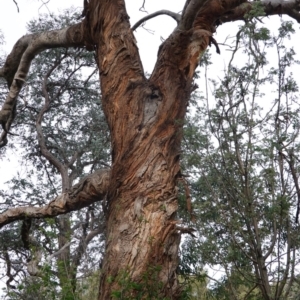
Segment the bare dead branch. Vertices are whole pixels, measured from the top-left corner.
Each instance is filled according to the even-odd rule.
[[[46,1],[42,0],[41,0],[42,4],[39,8],[38,10],[40,11],[43,6],[45,6],[49,13],[50,14],[51,13],[47,5],[50,1],[51,0],[44,0]]]
[[[32,218],[40,218],[53,217],[86,207],[95,202],[102,200],[106,194],[109,185],[110,175],[110,169],[101,169],[83,178],[79,183],[75,185],[67,192],[60,195],[43,207],[37,207],[29,206],[12,208],[0,214],[0,228],[7,224],[11,223],[18,220],[22,220]]]
[[[48,263],[52,262],[51,261],[54,257],[59,255],[60,254],[68,247],[73,243],[71,242],[66,243],[62,248],[59,249],[59,250],[52,254],[48,257],[46,258],[46,262]]]
[[[142,24],[148,20],[149,20],[156,17],[160,15],[167,15],[173,18],[177,23],[177,25],[180,21],[181,17],[181,15],[168,10],[161,10],[154,13],[148,15],[144,17],[134,24],[131,29],[134,31]]]

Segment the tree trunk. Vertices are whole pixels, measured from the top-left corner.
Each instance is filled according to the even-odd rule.
[[[57,263],[58,277],[60,282],[61,292],[61,298],[65,300],[69,300],[74,299],[73,292],[72,279],[72,275],[71,273],[72,269],[70,263],[70,246],[65,247],[70,241],[70,237],[71,231],[69,214],[66,215],[58,216],[57,219],[59,225],[58,242],[58,249],[65,249],[61,251],[57,257]]]
[[[209,35],[201,35],[201,42],[199,47],[199,36],[196,43],[191,31],[175,30],[169,39],[160,47],[157,63],[150,79],[145,78],[136,43],[129,24],[124,1],[106,0],[102,1],[90,0],[89,11],[86,18],[86,29],[92,44],[96,44],[97,62],[99,67],[103,107],[110,128],[112,144],[112,167],[109,190],[106,201],[107,207],[106,253],[104,259],[98,299],[111,299],[112,295],[124,299],[177,299],[180,293],[176,276],[176,269],[178,265],[178,249],[180,242],[180,229],[176,215],[178,207],[176,181],[180,175],[179,158],[183,123],[195,68],[198,63],[198,57],[208,45]]]

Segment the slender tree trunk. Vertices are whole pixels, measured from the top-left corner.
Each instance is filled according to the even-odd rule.
[[[57,262],[58,276],[60,284],[61,290],[61,298],[65,300],[70,300],[74,299],[74,295],[75,287],[72,274],[72,267],[70,263],[70,246],[65,247],[70,241],[71,229],[70,218],[69,214],[65,214],[57,217],[58,229],[58,249],[64,249],[57,255]],[[71,183],[68,177],[67,172],[67,168],[65,168],[65,172],[61,174],[62,178],[62,192],[69,190],[71,186]]]
[[[72,282],[71,278],[72,278],[70,262],[70,246],[64,247],[70,242],[70,231],[71,233],[69,214],[63,215],[58,217],[59,230],[58,237],[58,249],[66,248],[58,255],[57,260],[58,277],[60,282],[61,292],[61,298],[65,300],[70,300],[74,299],[73,292]]]

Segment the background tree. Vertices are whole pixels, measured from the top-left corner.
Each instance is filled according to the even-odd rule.
[[[299,109],[298,86],[290,69],[297,64],[294,50],[284,47],[294,31],[291,22],[283,22],[277,36],[272,36],[267,28],[259,26],[251,21],[242,26],[238,32],[236,42],[224,78],[218,83],[214,80],[214,101],[207,102],[205,97],[200,103],[195,117],[187,126],[185,149],[187,153],[184,160],[186,168],[185,173],[190,173],[193,181],[191,194],[194,198],[194,217],[197,221],[198,239],[190,238],[184,246],[184,256],[190,253],[190,263],[186,260],[186,265],[210,266],[213,270],[221,266],[224,275],[213,289],[216,299],[289,299],[293,285],[297,283],[299,260],[299,185],[298,181],[299,157]],[[277,67],[269,63],[267,57],[272,57],[272,52],[278,56]],[[244,66],[240,58],[241,50],[246,57]],[[206,116],[199,120],[198,115]]]
[[[0,75],[6,79],[10,89],[0,114],[0,119],[3,129],[1,140],[3,148],[7,143],[7,138],[16,114],[17,97],[25,82],[31,61],[38,53],[47,48],[64,47],[85,47],[91,51],[95,51],[96,61],[99,68],[103,108],[110,132],[112,152],[112,166],[110,170],[103,170],[90,177],[83,179],[77,186],[63,185],[63,193],[43,207],[21,207],[9,209],[0,215],[0,222],[2,226],[17,220],[54,216],[82,208],[102,199],[106,218],[106,247],[101,277],[99,299],[122,298],[179,299],[181,295],[176,274],[178,263],[178,250],[182,233],[191,232],[191,229],[180,226],[177,218],[178,204],[177,200],[178,192],[177,182],[182,179],[179,162],[182,131],[186,109],[193,87],[194,71],[209,44],[217,44],[212,37],[216,27],[223,22],[233,21],[244,18],[244,14],[249,12],[254,5],[257,15],[287,14],[300,21],[299,3],[293,1],[280,4],[268,2],[259,7],[254,3],[242,1],[186,1],[181,15],[164,11],[178,21],[178,25],[167,40],[160,46],[156,65],[150,77],[145,76],[132,30],[129,23],[124,1],[100,1],[92,0],[85,3],[82,22],[60,30],[25,36],[17,43],[0,71]],[[40,143],[40,151],[45,150]],[[58,169],[59,164],[52,160]],[[270,296],[269,290],[265,294]]]
[[[2,191],[2,209],[22,204],[43,206],[50,199],[69,189],[76,181],[101,167],[109,165],[109,135],[103,113],[96,112],[101,105],[98,80],[96,75],[97,69],[93,55],[80,49],[57,49],[47,51],[37,56],[32,65],[32,72],[28,78],[24,91],[20,96],[20,102],[12,137],[13,145],[16,149],[21,148],[24,172],[10,182],[8,191]],[[60,216],[52,220],[24,220],[22,224],[12,224],[9,231],[2,236],[1,255],[6,267],[8,278],[8,287],[19,287],[20,291],[13,291],[17,298],[23,293],[25,282],[29,299],[33,298],[33,290],[36,289],[36,299],[41,299],[57,290],[57,284],[61,289],[61,295],[51,295],[63,299],[74,299],[78,270],[82,278],[86,276],[87,270],[91,272],[99,267],[99,255],[93,255],[92,248],[89,252],[89,257],[85,256],[85,252],[90,242],[103,232],[103,212],[101,206],[94,204],[82,212]],[[39,21],[35,20],[29,23],[27,30],[31,33],[58,28],[70,25],[76,13],[73,9],[58,16],[43,16]],[[32,276],[38,276],[42,279],[29,283],[33,279],[25,279],[27,273],[22,267],[27,260],[27,272]],[[98,237],[98,244],[103,243],[103,235]],[[23,244],[19,242],[21,234]],[[39,267],[43,260],[43,268]]]

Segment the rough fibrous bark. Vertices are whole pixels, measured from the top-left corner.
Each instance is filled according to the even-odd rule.
[[[149,80],[145,78],[134,38],[129,23],[123,1],[90,1],[90,13],[86,16],[87,28],[91,28],[90,35],[96,46],[104,111],[107,117],[112,139],[112,175],[107,197],[109,205],[107,225],[107,242],[100,288],[100,299],[109,299],[113,291],[121,289],[118,279],[120,275],[128,270],[130,280],[142,284],[142,278],[155,267],[158,272],[156,277],[158,286],[162,286],[159,295],[176,298],[179,294],[176,273],[178,262],[178,249],[180,241],[180,229],[177,225],[176,213],[178,208],[176,182],[180,175],[179,161],[183,122],[191,89],[194,71],[202,54],[208,45],[214,29],[212,24],[224,10],[231,8],[230,2],[223,2],[229,6],[219,10],[217,14],[210,13],[207,19],[200,14],[191,26],[186,20],[187,16],[183,16],[182,22],[160,49],[156,66]],[[203,15],[212,9],[208,6],[203,8]],[[235,6],[241,2],[234,2]],[[195,13],[192,9],[187,11]],[[181,30],[188,27],[186,31]]]
[[[86,207],[97,201],[103,200],[107,192],[110,175],[110,169],[102,169],[104,170],[99,170],[88,176],[82,179],[79,183],[74,185],[69,191],[60,195],[51,201],[45,206],[39,207],[29,206],[12,208],[0,214],[0,228],[7,224],[11,223],[18,220],[24,220],[30,218],[40,218],[53,217],[73,211],[78,210],[81,208]]]

